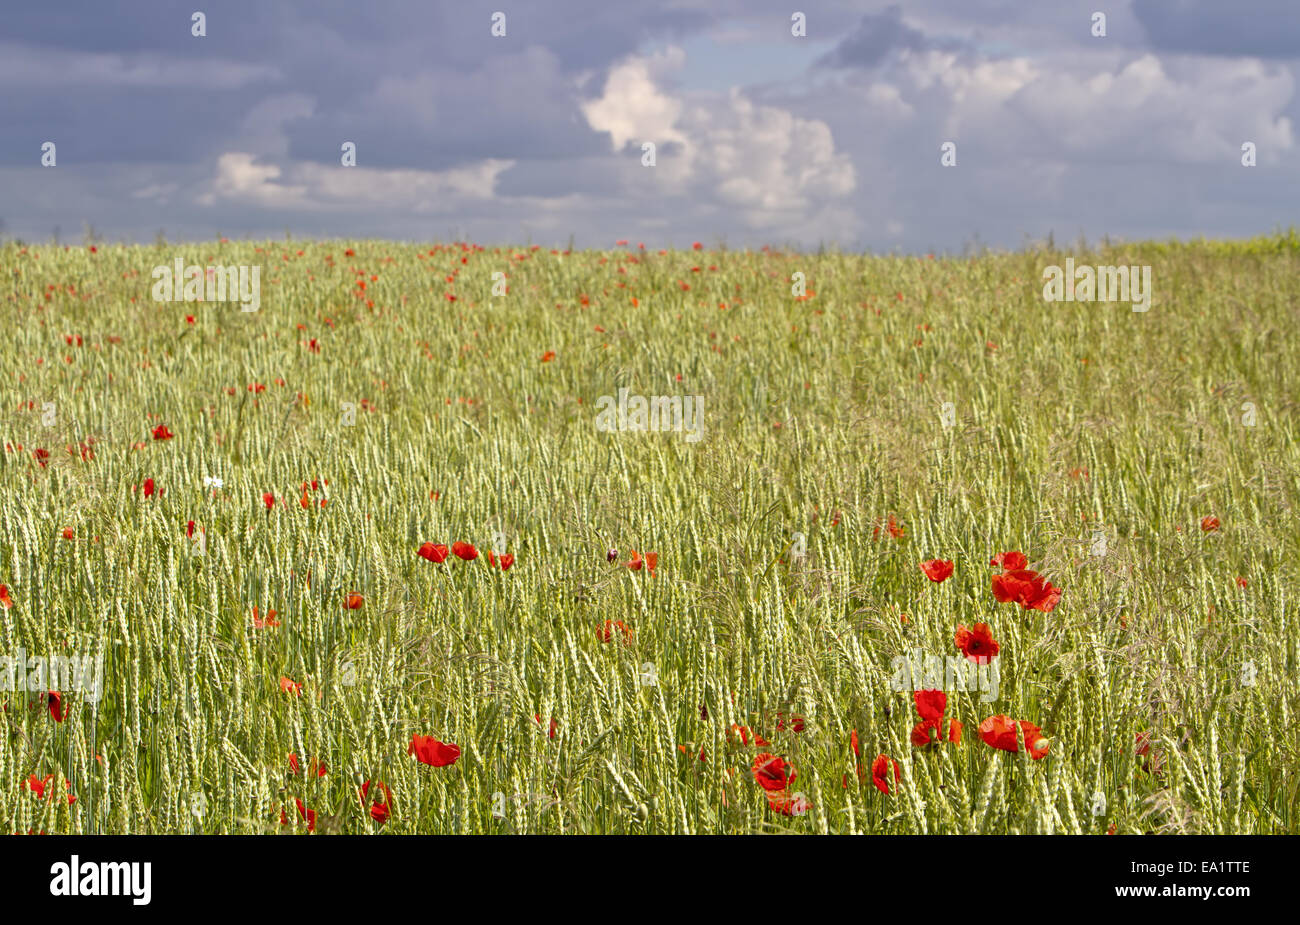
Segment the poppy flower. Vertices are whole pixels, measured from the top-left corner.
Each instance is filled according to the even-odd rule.
[[[345,602],[346,609],[354,610],[359,609],[363,606],[364,600],[363,596],[357,592],[351,592],[346,595]]]
[[[154,479],[151,477],[145,480],[143,484],[143,496],[147,498],[152,496],[155,491],[155,484]]]
[[[550,739],[554,739],[558,729],[558,722],[553,716],[549,722],[548,736]],[[541,724],[541,719],[540,714],[534,713],[534,719],[539,727]]]
[[[760,753],[755,757],[752,767],[752,773],[757,783],[766,791],[781,791],[786,789],[794,780],[797,775],[793,768],[786,763],[783,758],[767,753]]]
[[[308,832],[314,832],[316,820],[316,812],[306,808],[300,799],[294,798],[300,818],[308,823]],[[287,826],[290,824],[285,812],[282,808],[281,817],[281,826]]]
[[[750,745],[749,738],[753,735],[755,745],[760,746],[766,746],[770,744],[756,733],[752,732],[749,727],[733,724],[729,732],[729,739],[731,733],[735,733],[744,745]]]
[[[800,816],[804,814],[811,808],[811,803],[802,793],[790,794],[784,790],[779,791],[770,791],[766,792],[769,808],[783,815],[790,816]]]
[[[1239,575],[1236,579],[1236,583],[1243,589],[1248,588],[1248,582],[1246,578]],[[66,536],[66,533],[71,531],[64,531]]]
[[[959,625],[954,640],[955,644],[968,659],[983,664],[987,664],[988,660],[998,655],[1000,647],[998,642],[994,640],[991,629],[987,623],[977,622],[972,629]]]
[[[545,363],[553,361],[556,357],[556,353],[552,350],[548,350],[542,355],[540,362]]]
[[[994,715],[984,720],[979,727],[979,734],[985,743],[995,748],[1012,752],[1019,751],[1016,726],[1019,726],[1031,758],[1037,761],[1047,754],[1050,744],[1035,724],[1024,720],[1017,722],[1004,715]]]
[[[382,801],[378,800],[373,801],[369,809],[369,813],[373,819],[381,824],[385,824],[390,817],[390,811],[389,804],[391,800],[391,790],[383,781],[374,782],[376,791],[382,791]],[[363,804],[368,801],[372,782],[367,779],[359,790]]]
[[[634,571],[639,571],[644,565],[652,576],[657,566],[657,553],[649,552],[645,553],[644,558],[634,549],[629,551],[630,557],[630,561],[626,563],[627,567]]]
[[[953,574],[954,564],[951,560],[942,560],[934,559],[920,563],[920,568],[929,580],[936,583],[941,583]]]
[[[283,676],[279,680],[279,685],[282,692],[294,694],[296,696],[301,696],[302,685],[294,681],[287,677]]]
[[[426,542],[422,544],[417,553],[421,557],[436,564],[439,564],[445,561],[449,553],[448,546],[440,544],[435,544],[431,542]]]
[[[478,558],[478,552],[472,544],[459,541],[452,545],[451,550],[453,554],[465,561],[470,561]]]
[[[39,798],[53,799],[54,795],[53,789],[48,787],[54,780],[54,774],[47,774],[43,779],[39,778],[33,773],[23,784]],[[70,806],[77,800],[74,794],[67,793],[67,801]],[[70,782],[64,779],[65,790],[70,790]],[[46,792],[48,788],[50,792],[46,798]]]
[[[999,602],[1016,602],[1024,609],[1034,609],[1050,613],[1060,601],[1061,590],[1053,586],[1035,571],[1027,569],[1019,569],[992,576],[992,588],[994,595]]]
[[[990,561],[990,565],[1002,567],[1006,571],[1012,571],[1027,568],[1028,561],[1024,554],[1018,551],[1010,551],[995,555]]]
[[[871,768],[873,785],[879,790],[887,795],[892,794],[891,783],[889,779],[889,767],[892,762],[893,770],[893,783],[897,784],[900,777],[898,762],[882,753],[875,758]]]
[[[160,424],[152,430],[152,435],[154,440],[165,440],[172,439],[174,435],[169,430],[165,424]]]
[[[0,606],[2,606],[6,609],[10,609],[14,603],[11,598],[7,586],[0,584]]]
[[[280,622],[276,619],[277,611],[273,609],[268,610],[265,619],[261,618],[256,604],[252,607],[253,615],[253,624],[255,629],[272,628],[280,626]]]
[[[917,747],[924,747],[945,741],[954,744],[960,744],[962,732],[965,726],[959,721],[941,717],[936,719],[924,719],[913,727],[910,736],[912,744]]]
[[[273,494],[269,492],[265,492],[262,497],[263,503],[268,511],[272,509],[275,503],[275,498]]]
[[[1201,519],[1201,527],[1202,531],[1207,532],[1218,530],[1220,526],[1220,522],[1218,518],[1211,515],[1207,515]]]
[[[598,630],[598,638],[603,642],[609,643],[613,638],[616,632],[621,632],[623,636],[623,641],[625,645],[631,645],[633,641],[634,635],[633,630],[621,621],[616,621],[606,620],[600,630]]]
[[[918,713],[923,720],[937,720],[942,717],[946,707],[946,693],[940,690],[916,690],[914,694],[914,699]]]
[[[325,763],[313,758],[311,761],[311,769],[315,771],[317,777],[324,777],[327,773],[327,767]],[[289,756],[289,763],[292,774],[297,775],[300,773],[300,765],[298,755],[291,753]]]
[[[65,707],[62,704],[61,692],[54,690],[48,691],[48,699],[47,704],[50,715],[57,722],[63,722],[69,714],[71,708],[70,704]]]
[[[607,551],[607,562],[613,563],[619,558],[619,554],[617,549],[612,548]]]
[[[72,540],[74,537],[74,532],[72,528],[65,528],[62,533],[63,538],[66,540]],[[1244,579],[1239,579],[1239,581],[1244,581]]]
[[[787,724],[787,715],[783,712],[778,712],[777,716],[776,729],[781,730],[788,728],[797,733],[803,732],[805,724],[805,717],[794,715],[789,715]]]
[[[888,518],[887,525],[887,530],[890,536],[895,539],[900,539],[905,535],[906,531],[897,521],[894,515],[890,514]],[[873,530],[873,540],[879,537],[880,531],[880,527],[878,523]]]
[[[508,570],[515,560],[513,554],[503,554],[498,557],[493,551],[489,551],[488,558],[490,566],[495,567],[499,566],[503,571]]]
[[[461,748],[455,744],[442,742],[433,737],[413,734],[411,742],[408,748],[408,755],[414,754],[421,763],[435,767],[442,767],[454,764],[461,754]]]

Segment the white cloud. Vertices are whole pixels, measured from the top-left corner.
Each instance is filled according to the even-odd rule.
[[[669,196],[690,197],[692,212],[716,205],[741,218],[749,229],[791,229],[815,221],[826,234],[847,233],[856,222],[850,211],[831,207],[834,201],[853,193],[857,181],[850,157],[837,151],[830,128],[822,121],[804,118],[784,109],[755,103],[735,88],[726,96],[699,94],[679,99],[660,87],[656,79],[681,66],[685,58],[680,49],[672,48],[654,57],[634,57],[612,69],[601,97],[583,106],[592,129],[610,132],[616,153],[630,141],[672,142],[679,148],[657,152],[657,167],[635,169],[656,171],[652,174],[628,174],[628,196],[643,198]],[[643,200],[636,208],[655,208]]]
[[[278,165],[257,163],[254,155],[243,152],[227,152],[218,157],[215,176],[208,189],[197,200],[208,207],[224,199],[269,208],[284,208],[317,211],[342,211],[366,209],[389,209],[411,213],[439,212],[465,200],[492,200],[499,173],[513,165],[515,161],[494,159],[441,171],[431,171],[334,166],[307,162],[292,165],[284,182],[280,179],[285,172]]]
[[[658,74],[680,68],[686,58],[681,48],[672,47],[657,56],[633,58],[611,69],[601,97],[583,105],[583,112],[593,130],[610,133],[614,152],[621,151],[629,141],[651,141],[659,145],[671,142],[685,143],[685,138],[674,127],[682,112],[682,104],[659,90],[655,79]]]

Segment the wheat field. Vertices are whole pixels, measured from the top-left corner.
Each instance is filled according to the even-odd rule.
[[[6,833],[1276,833],[1300,831],[1300,635],[1290,594],[1300,559],[1297,399],[1300,382],[1300,240],[1294,231],[1248,241],[1037,246],[1020,253],[928,258],[694,248],[581,251],[359,240],[72,246],[0,244],[6,336],[0,507],[0,656],[100,658],[98,691],[0,673],[0,823]],[[949,689],[937,742],[913,744],[920,702],[893,681],[900,656],[956,657],[955,633],[983,622],[999,645],[997,697]],[[1151,305],[1044,301],[1043,267],[1075,262],[1153,267]],[[180,259],[187,264],[261,267],[260,306],[154,300],[152,271]],[[693,397],[702,429],[643,432],[597,427],[598,406],[624,389],[632,396]],[[1017,550],[1061,595],[1048,609],[997,600],[995,556]],[[980,725],[998,715],[1030,725],[992,748]],[[919,565],[951,560],[952,576],[933,582]],[[470,560],[440,548],[473,544]]]

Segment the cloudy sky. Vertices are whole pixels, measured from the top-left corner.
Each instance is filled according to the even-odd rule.
[[[7,6],[0,29],[0,220],[7,237],[80,241],[87,222],[107,240],[197,239],[295,235],[553,244],[606,247],[623,238],[652,247],[712,244],[956,253],[971,244],[1014,249],[1033,239],[1244,236],[1287,227],[1300,217],[1300,8],[1295,0],[783,0],[219,0],[146,0],[122,4],[60,0]],[[191,36],[191,13],[206,11],[206,37]],[[956,143],[956,167],[940,166],[941,145]],[[1258,167],[1242,167],[1242,143],[1255,143]],[[341,145],[356,144],[357,167],[341,166]],[[40,166],[44,142],[56,143],[56,167]],[[1093,36],[1093,11],[1106,13],[1106,37]],[[642,143],[656,144],[656,166],[642,166]],[[495,11],[505,13],[506,36],[490,34]],[[794,12],[806,16],[806,37],[791,35]]]

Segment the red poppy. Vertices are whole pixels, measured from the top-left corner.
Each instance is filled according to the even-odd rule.
[[[911,743],[918,748],[945,741],[959,745],[964,725],[959,721],[941,717],[937,719],[924,719],[913,728],[910,735]]]
[[[1012,571],[1026,568],[1028,562],[1024,554],[1018,551],[1010,551],[995,555],[990,561],[990,565],[1002,567],[1006,571]]]
[[[62,533],[63,538],[66,540],[72,540],[74,537],[74,532],[72,528],[65,528]],[[1244,579],[1240,579],[1238,580],[1244,582]]]
[[[992,747],[1007,751],[1018,752],[1017,725],[1019,726],[1031,758],[1037,761],[1047,754],[1050,744],[1035,724],[1024,720],[1017,722],[1004,715],[994,715],[984,720],[978,728],[982,740]]]
[[[382,801],[378,800],[372,802],[369,811],[372,818],[381,824],[385,824],[390,817],[390,811],[389,804],[391,800],[391,790],[383,781],[376,781],[375,786],[377,791],[382,791]],[[360,793],[363,804],[368,801],[368,795],[373,782],[366,780],[360,789]]]
[[[273,494],[269,492],[265,492],[262,497],[265,506],[268,511],[272,509],[275,503],[275,499]]]
[[[804,794],[790,794],[784,790],[766,792],[769,808],[783,815],[792,816],[804,815],[812,805]]]
[[[294,694],[296,696],[301,696],[302,685],[283,675],[279,680],[279,685],[282,692]]]
[[[451,550],[455,555],[465,561],[470,561],[477,558],[478,552],[472,544],[458,541],[452,545]]]
[[[152,435],[154,440],[163,440],[172,439],[174,435],[169,430],[165,424],[160,424],[152,430]]]
[[[803,732],[805,725],[805,718],[801,716],[791,714],[788,718],[787,724],[787,715],[783,712],[778,712],[776,726],[777,730],[782,730],[788,728],[797,733]]]
[[[360,609],[364,603],[364,598],[359,592],[349,592],[345,599],[345,606],[351,610]]]
[[[766,746],[769,744],[762,736],[752,732],[749,727],[733,724],[729,732],[729,739],[731,733],[735,733],[744,745],[750,745],[749,738],[753,734],[754,744],[758,746]]]
[[[1236,583],[1243,589],[1248,588],[1248,582],[1246,578],[1239,575],[1236,579]],[[65,531],[65,536],[69,531]]]
[[[300,799],[294,798],[300,818],[308,823],[308,832],[314,832],[316,820],[316,812],[306,808]],[[281,826],[287,826],[290,824],[285,812],[282,808],[281,817]]]
[[[495,552],[490,550],[488,554],[488,562],[491,567],[500,567],[503,571],[508,570],[515,560],[512,554],[503,554],[498,557]]]
[[[555,351],[551,350],[547,350],[541,358],[541,362],[544,363],[550,362],[555,359],[556,355]]]
[[[145,480],[143,484],[143,496],[147,498],[152,496],[155,491],[155,486],[154,479],[150,477]]]
[[[972,629],[959,625],[954,640],[956,647],[960,649],[967,658],[978,663],[987,664],[988,660],[998,655],[1000,647],[998,642],[994,640],[991,629],[987,623],[977,622]]]
[[[421,763],[435,767],[442,767],[454,764],[461,754],[461,748],[455,744],[442,742],[433,737],[413,734],[411,742],[408,748],[408,755],[414,754]]]
[[[645,553],[643,558],[635,549],[629,550],[630,561],[626,563],[627,567],[634,571],[639,571],[644,565],[652,576],[657,566],[657,553],[649,552]]]
[[[549,738],[554,739],[558,729],[558,721],[553,717],[552,717],[549,724],[548,735]],[[540,726],[541,724],[541,719],[540,714],[535,713],[534,718],[536,723]]]
[[[906,531],[897,521],[894,515],[890,514],[888,518],[887,523],[887,530],[890,536],[895,539],[899,539],[904,536]],[[873,540],[879,537],[880,527],[878,524],[873,530]]]
[[[6,585],[0,584],[0,606],[2,606],[6,609],[10,609],[14,603],[9,594],[9,590]]]
[[[999,602],[1016,602],[1024,609],[1035,609],[1045,612],[1051,612],[1059,602],[1062,591],[1053,586],[1034,570],[1019,569],[992,576],[992,588],[994,595]]]
[[[634,634],[632,629],[626,625],[621,621],[616,621],[606,620],[600,630],[598,630],[598,638],[602,641],[607,643],[611,641],[616,632],[621,632],[623,636],[624,645],[632,645]]]
[[[1218,518],[1211,515],[1207,515],[1201,519],[1201,529],[1205,532],[1209,532],[1218,530],[1220,526],[1220,522]]]
[[[952,575],[954,568],[954,563],[949,560],[942,560],[934,559],[920,563],[920,568],[931,581],[937,583],[942,582]]]
[[[271,608],[264,619],[260,617],[258,605],[254,605],[252,609],[253,615],[253,624],[255,629],[272,628],[280,626],[280,622],[276,620],[277,611]]]
[[[755,757],[752,767],[752,773],[757,783],[766,791],[781,791],[786,789],[794,780],[797,775],[793,768],[786,763],[783,758],[767,753],[760,753]]]
[[[937,720],[942,717],[946,707],[946,693],[940,690],[916,690],[914,694],[914,699],[918,713],[925,720]]]
[[[448,546],[440,544],[434,544],[431,542],[426,542],[422,544],[417,553],[421,557],[436,564],[444,562],[449,553]]]
[[[23,784],[39,798],[53,799],[55,795],[52,788],[48,788],[54,778],[53,774],[47,774],[43,779],[39,778],[33,773]],[[74,794],[67,793],[67,801],[70,806],[77,800]],[[70,782],[64,779],[65,790],[70,790]],[[47,788],[51,791],[46,798]]]
[[[311,761],[311,769],[315,771],[317,777],[322,777],[327,775],[327,767],[325,763],[313,758]],[[292,753],[289,756],[289,763],[292,774],[296,775],[300,773],[300,766],[298,756]]]
[[[898,762],[882,753],[875,758],[871,767],[873,785],[879,790],[887,795],[891,794],[891,783],[888,777],[889,767],[892,762],[893,770],[893,783],[897,784],[900,777]]]
[[[57,722],[63,722],[69,714],[71,708],[70,704],[65,707],[62,704],[61,692],[52,689],[48,694],[48,700],[47,704],[50,715]]]

